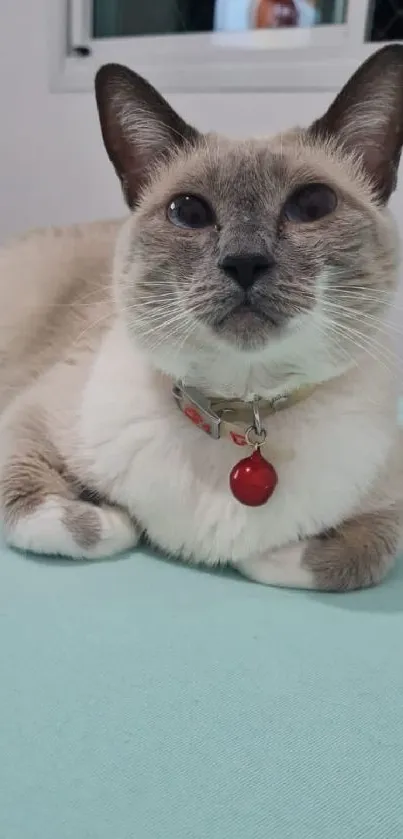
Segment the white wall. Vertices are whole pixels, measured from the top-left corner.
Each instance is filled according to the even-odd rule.
[[[0,239],[33,226],[64,223],[120,215],[123,209],[119,186],[102,146],[93,94],[49,94],[47,43],[47,0],[1,0],[0,9]],[[170,97],[172,103],[187,119],[203,129],[213,129],[237,136],[269,133],[297,123],[306,124],[324,110],[331,94],[260,94],[175,95]],[[402,186],[394,202],[403,227],[403,176]]]

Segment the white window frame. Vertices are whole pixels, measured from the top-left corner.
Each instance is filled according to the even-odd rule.
[[[162,92],[203,92],[294,91],[330,90],[339,88],[359,63],[380,45],[365,43],[366,30],[373,0],[349,0],[346,24],[340,25],[318,26],[312,28],[250,31],[239,33],[214,33],[145,37],[132,37],[93,39],[91,35],[91,0],[49,0],[50,87],[54,92],[87,92],[93,89],[94,74],[103,63],[114,62],[125,64],[143,75]]]

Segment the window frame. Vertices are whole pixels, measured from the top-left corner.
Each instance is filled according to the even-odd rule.
[[[333,90],[340,87],[359,63],[380,47],[379,43],[364,43],[373,0],[349,0],[346,24],[300,29],[266,30],[237,33],[212,33],[164,36],[145,36],[95,39],[91,37],[91,0],[49,0],[49,39],[50,89],[54,92],[87,92],[92,90],[94,75],[100,66],[111,61],[125,64],[140,73],[164,93],[195,93]]]

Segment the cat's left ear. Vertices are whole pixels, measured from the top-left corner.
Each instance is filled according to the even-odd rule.
[[[398,168],[403,141],[403,45],[394,44],[383,48],[370,57],[355,73],[336,98],[325,115],[312,125],[310,133],[322,139],[331,136],[348,152],[354,151],[361,157],[363,165],[374,187],[376,194],[380,201],[386,203],[396,186]]]
[[[96,98],[104,143],[109,157],[121,182],[124,195],[129,207],[135,207],[142,189],[148,178],[159,162],[165,160],[175,149],[196,143],[200,134],[180,118],[161,95],[143,78],[126,67],[114,63],[102,66],[96,75],[95,84]]]

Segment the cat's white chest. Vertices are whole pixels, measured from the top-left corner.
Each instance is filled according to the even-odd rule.
[[[213,440],[191,424],[178,410],[168,389],[155,389],[145,369],[113,369],[113,358],[104,355],[97,362],[85,394],[80,421],[79,434],[97,484],[112,500],[128,508],[147,531],[151,539],[166,551],[207,563],[236,561],[326,529],[350,514],[368,488],[380,464],[384,461],[390,442],[390,428],[382,419],[375,421],[356,405],[354,411],[348,410],[349,395],[340,398],[338,412],[333,405],[310,400],[271,418],[267,425],[268,443],[263,454],[274,463],[279,479],[275,492],[266,504],[258,508],[244,507],[232,496],[229,484],[230,470],[247,451],[225,440]]]

